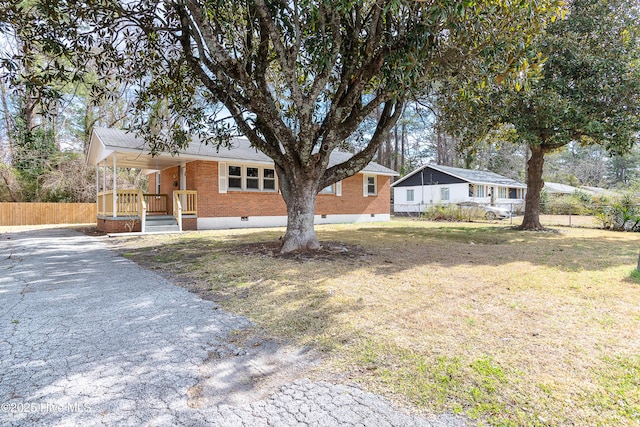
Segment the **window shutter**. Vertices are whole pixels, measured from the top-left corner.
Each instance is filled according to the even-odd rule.
[[[368,184],[367,175],[364,175],[363,173],[363,197],[368,197]]]
[[[336,196],[342,196],[342,181],[337,181],[335,185],[335,192]]]
[[[219,193],[227,193],[227,163],[225,162],[219,162],[218,165],[218,181]]]

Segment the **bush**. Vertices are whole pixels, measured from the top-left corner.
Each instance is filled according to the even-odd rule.
[[[421,218],[434,221],[443,221],[456,222],[469,221],[483,219],[485,214],[482,208],[475,206],[461,206],[453,204],[448,204],[446,205],[437,205],[431,206],[422,212]]]
[[[611,229],[613,224],[613,220],[611,212],[612,211],[611,207],[607,206],[596,206],[591,212],[591,213],[599,224],[603,229]]]
[[[588,203],[584,201],[580,196],[571,195],[570,196],[550,197],[546,203],[542,207],[542,213],[554,215],[580,215],[588,213],[590,202],[590,198]]]
[[[616,203],[612,206],[610,211],[611,221],[611,229],[618,231],[627,231],[640,232],[640,205],[639,207],[636,200],[632,199],[634,198],[626,194],[620,202]]]

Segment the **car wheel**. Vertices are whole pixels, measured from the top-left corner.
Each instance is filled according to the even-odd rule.
[[[485,218],[488,220],[495,220],[496,218],[496,214],[494,212],[488,211],[487,213],[486,211]]]

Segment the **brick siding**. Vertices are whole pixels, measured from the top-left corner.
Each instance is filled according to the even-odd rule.
[[[186,189],[198,191],[198,217],[202,218],[221,217],[287,216],[286,206],[280,192],[258,192],[229,190],[226,194],[218,192],[218,161],[194,161],[186,164]],[[357,174],[342,181],[342,195],[328,194],[318,194],[316,201],[316,215],[369,214],[390,214],[390,188],[391,180],[389,176],[377,176],[377,195],[364,197],[363,193],[364,179],[362,174]],[[173,211],[173,191],[179,189],[179,167],[171,167],[160,172],[160,194],[168,194],[167,207],[170,216]],[[129,232],[127,225],[131,226],[131,221],[98,218],[97,222],[98,230],[109,233]],[[183,230],[197,230],[197,218],[183,218]],[[156,175],[152,173],[149,177],[149,192],[156,192]],[[140,231],[140,221],[135,221],[133,231]]]
[[[113,219],[97,218],[97,230],[102,232],[109,233],[116,233],[137,232],[141,232],[141,224],[139,220],[133,220]]]
[[[184,218],[183,216],[182,223],[182,227],[183,231],[192,230],[197,230],[197,218]]]
[[[187,189],[198,191],[198,217],[281,216],[286,215],[286,206],[282,197],[278,192],[229,191],[225,194],[218,192],[218,162],[196,161],[187,164]],[[377,196],[363,197],[364,178],[361,173],[342,181],[342,196],[320,194],[316,199],[316,214],[390,214],[390,176],[377,176]],[[174,173],[170,168],[161,175]],[[161,178],[161,184],[165,179]]]

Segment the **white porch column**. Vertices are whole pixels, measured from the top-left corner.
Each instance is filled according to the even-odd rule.
[[[113,210],[113,218],[117,217],[117,180],[116,167],[117,169],[116,157],[115,152],[113,155]]]
[[[106,191],[107,169],[107,162],[106,157],[103,161],[103,183],[102,192]],[[103,197],[103,203],[102,210],[106,215],[106,197],[107,196]]]
[[[96,205],[97,213],[100,209],[99,202],[99,197],[98,193],[100,192],[99,189],[99,180],[100,182],[99,175],[100,169],[99,165],[100,164],[96,165]]]
[[[182,164],[179,169],[180,169],[180,190],[186,190],[186,164]],[[181,199],[182,208],[185,209],[187,205],[186,194],[182,194],[180,199]]]
[[[180,169],[180,190],[186,190],[186,165],[184,164],[182,164],[179,169]]]

